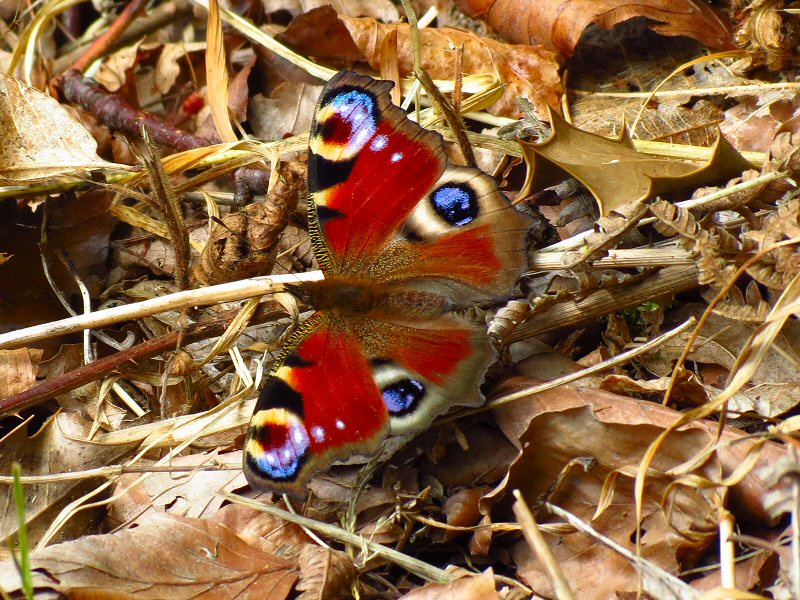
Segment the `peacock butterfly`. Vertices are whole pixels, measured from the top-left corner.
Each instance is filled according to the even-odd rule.
[[[244,472],[252,487],[302,496],[311,473],[344,456],[375,453],[389,431],[402,435],[426,428],[434,417],[454,405],[475,406],[483,401],[479,390],[486,368],[495,360],[495,352],[483,330],[453,313],[461,308],[509,294],[524,265],[524,239],[529,219],[510,207],[491,177],[475,169],[448,164],[441,135],[421,128],[390,102],[391,83],[344,71],[333,77],[321,92],[311,130],[308,155],[309,227],[315,255],[326,278],[303,287],[317,310],[290,338],[281,360],[270,374],[256,404],[244,448]]]

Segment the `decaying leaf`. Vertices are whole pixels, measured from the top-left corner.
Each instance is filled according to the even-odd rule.
[[[284,559],[265,553],[214,521],[165,515],[137,528],[102,535],[86,536],[74,541],[53,545],[31,555],[34,586],[50,589],[70,597],[136,598],[153,599],[173,598],[200,599],[268,598],[278,600],[287,597],[297,577],[296,567]],[[0,588],[12,593],[20,589],[20,579],[17,569],[11,560],[0,562]]]
[[[509,45],[468,32],[446,28],[426,28],[421,31],[421,62],[432,78],[450,80],[456,77],[453,67],[456,49],[463,45],[464,49],[462,69],[463,74],[497,74],[505,86],[502,98],[488,109],[493,114],[516,117],[519,113],[516,99],[523,96],[533,102],[539,114],[546,114],[547,106],[558,107],[560,95],[558,68],[552,51],[529,45]],[[297,17],[293,26],[302,31],[308,29],[303,23],[303,19],[312,19],[317,31],[314,36],[320,43],[319,28],[325,26],[345,40],[344,31],[349,32],[350,39],[372,67],[380,70],[381,50],[389,35],[397,35],[397,51],[400,73],[404,76],[412,72],[413,62],[409,25],[402,23],[384,24],[370,18],[354,18],[338,15],[327,6]],[[333,58],[341,58],[342,46],[341,42],[333,52]]]
[[[278,179],[263,203],[251,204],[236,212],[230,214],[215,226],[203,251],[199,267],[194,274],[205,283],[213,284],[256,276],[269,274],[275,261],[278,240],[286,227],[301,195],[305,195],[304,166],[299,163],[289,163],[280,169]]]
[[[314,544],[305,544],[299,554],[299,562],[301,571],[300,580],[297,586],[301,593],[297,600],[334,600],[352,597],[352,585],[357,573],[353,560],[346,553]]]
[[[606,138],[576,128],[551,110],[550,119],[552,130],[550,137],[541,143],[520,142],[528,167],[527,179],[520,194],[526,196],[554,185],[569,176],[576,178],[590,191],[597,201],[602,215],[607,215],[616,208],[630,202],[645,200],[655,195],[710,181],[723,180],[739,174],[751,165],[720,135],[717,140],[712,157],[706,164],[700,167],[680,161],[657,157],[641,153],[636,150],[624,126],[618,140]]]
[[[633,552],[636,526],[632,475],[649,443],[680,414],[661,405],[595,390],[561,387],[499,409],[496,413],[501,426],[512,441],[518,436],[522,453],[510,469],[508,479],[487,499],[493,502],[500,490],[519,489],[532,508],[546,501],[556,504],[592,524],[594,528]],[[702,422],[670,435],[658,451],[644,490],[642,556],[671,573],[690,563],[716,536],[716,504],[727,490],[702,489],[685,486],[674,487],[664,496],[673,478],[657,474],[683,464],[715,439],[715,424]],[[636,571],[627,561],[580,533],[548,537],[564,576],[575,585],[576,598],[606,598],[616,592],[636,590]],[[732,444],[724,443],[744,437],[741,431],[727,427],[717,454],[698,467],[694,474],[717,481],[741,464],[750,447],[744,443]],[[757,519],[764,523],[770,522],[759,501],[765,490],[763,482],[752,472],[740,483],[728,489],[730,505],[740,519]],[[543,567],[532,557],[527,544],[519,543],[514,556],[526,582],[545,596],[552,591]],[[760,463],[765,465],[782,451],[776,443],[761,448]],[[598,515],[594,511],[604,501],[610,502]],[[582,467],[574,463],[579,456],[587,460]],[[583,576],[588,570],[595,574],[591,579]]]
[[[732,47],[730,24],[721,14],[700,0],[652,0],[620,2],[616,0],[456,0],[456,5],[466,13],[484,20],[493,28],[512,41],[518,43],[539,43],[556,50],[564,57],[571,56],[586,27],[593,23],[607,29],[626,20],[643,16],[648,19],[653,30],[663,35],[679,35],[692,37],[713,48],[722,49]]]
[[[22,349],[0,351],[0,398],[5,398],[18,393],[33,386],[35,382],[38,369],[38,363],[42,357],[42,350],[38,349]]]
[[[461,600],[499,600],[501,597],[495,589],[494,576],[491,568],[480,574],[463,577],[446,584],[430,583],[403,596],[401,600],[442,600],[450,598],[457,598]]]
[[[3,451],[0,455],[0,473],[9,474],[12,462],[20,463],[24,475],[54,475],[73,472],[102,466],[119,460],[133,449],[131,445],[108,445],[95,443],[85,440],[92,424],[73,413],[61,413],[52,417],[31,437],[27,431],[28,423],[23,422],[0,441]],[[26,485],[24,489],[26,496],[26,517],[30,539],[35,541],[50,525],[56,514],[68,503],[97,486],[97,478],[85,478]],[[19,525],[15,506],[8,485],[2,485],[7,490],[2,495],[3,501],[0,507],[0,539],[8,543],[9,537],[16,532]],[[80,521],[73,520],[72,527],[82,528]]]
[[[176,457],[169,462],[172,467],[187,467],[186,473],[164,472],[152,473],[133,487],[129,487],[141,477],[140,473],[123,474],[116,482],[116,491],[125,492],[110,508],[108,518],[115,524],[131,523],[142,524],[167,513],[196,518],[204,518],[217,514],[224,500],[214,494],[221,490],[231,491],[244,485],[243,474],[226,470],[213,470],[205,471],[201,467],[215,463],[217,458],[213,452]],[[223,455],[226,461],[235,462],[240,456],[239,452]]]
[[[4,73],[0,73],[0,130],[3,134],[0,138],[0,185],[14,185],[39,181],[66,174],[74,175],[76,171],[106,168],[128,168],[101,160],[96,153],[97,144],[94,138],[54,99]]]

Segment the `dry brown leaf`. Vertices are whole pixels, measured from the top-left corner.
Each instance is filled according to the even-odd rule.
[[[0,473],[9,474],[12,462],[21,463],[23,475],[55,475],[103,466],[118,461],[133,449],[132,445],[106,445],[85,441],[92,424],[73,413],[62,412],[50,418],[32,437],[27,432],[28,423],[24,422],[0,440]],[[54,517],[68,503],[96,486],[99,480],[95,479],[72,479],[59,482],[32,484],[24,486],[26,498],[26,518],[30,538],[34,541],[49,527]],[[2,485],[5,490],[0,508],[0,539],[6,541],[18,528],[16,509],[9,485]],[[87,525],[79,519],[70,522],[70,526],[81,529]],[[61,532],[65,536],[71,532]]]
[[[463,577],[446,584],[429,583],[403,596],[401,600],[449,600],[455,598],[459,600],[500,600],[500,595],[495,591],[494,576],[491,568],[478,575]]]
[[[305,164],[299,162],[284,163],[279,167],[277,180],[270,190],[265,202],[250,205],[225,217],[212,231],[202,253],[200,263],[194,274],[202,281],[213,284],[269,274],[274,264],[279,240],[297,206],[299,198],[307,194],[305,180]]]
[[[491,27],[515,43],[540,44],[556,50],[564,57],[571,57],[585,29],[592,24],[608,29],[621,22],[638,17],[649,18],[650,27],[659,34],[670,36],[678,35],[691,37],[712,48],[725,49],[733,47],[730,23],[724,16],[700,0],[643,0],[623,2],[612,0],[455,0],[456,6],[469,15],[482,19]]]
[[[87,170],[120,166],[103,160],[96,154],[97,142],[55,99],[5,74],[0,72],[0,130],[3,134],[0,138],[0,185],[16,185],[44,180],[63,175],[79,175]]]
[[[263,599],[280,600],[287,597],[297,577],[296,567],[288,561],[266,553],[247,543],[224,526],[213,521],[165,515],[158,519],[136,528],[103,535],[86,536],[74,541],[53,545],[31,555],[34,586],[47,588],[71,597],[86,597],[156,599]],[[16,568],[10,559],[0,564],[0,588],[12,593],[20,589],[20,579]]]
[[[400,17],[397,7],[389,0],[262,0],[262,5],[265,13],[288,12],[294,16],[321,7],[330,5],[340,14],[356,17],[370,17],[386,23],[398,21]]]
[[[301,550],[311,541],[307,533],[298,525],[289,522],[265,512],[237,504],[227,504],[217,511],[211,519],[223,525],[245,540],[250,544],[255,545],[265,553],[279,556],[293,563],[299,563]],[[268,502],[271,495],[265,494],[257,500]]]
[[[94,77],[94,79],[104,86],[109,92],[116,92],[122,89],[131,79],[134,66],[138,63],[140,47],[144,51],[149,51],[158,46],[154,44],[141,45],[140,41],[131,45],[125,47],[113,53],[103,61]]]
[[[352,559],[346,553],[314,544],[305,544],[299,554],[300,578],[296,588],[302,592],[296,600],[334,600],[352,597],[352,587],[357,574],[357,570]]]
[[[214,494],[220,490],[232,491],[246,485],[242,471],[216,470],[202,470],[203,465],[212,465],[216,462],[216,452],[174,457],[169,463],[171,467],[187,467],[187,472],[155,472],[133,487],[128,489],[142,474],[138,473],[123,474],[116,482],[116,491],[126,491],[110,506],[108,518],[113,524],[133,523],[140,524],[156,518],[165,512],[195,518],[209,517],[219,510],[224,500]],[[225,462],[235,463],[242,458],[240,451],[223,455]],[[197,471],[188,470],[197,466]],[[140,467],[148,463],[139,462]]]
[[[605,479],[614,470],[637,465],[651,441],[681,414],[660,405],[595,390],[562,386],[495,411],[499,424],[512,440],[518,435],[523,452],[509,470],[509,479],[489,497],[491,501],[502,490],[519,489],[532,508],[544,500],[560,505],[633,552],[636,526],[632,476],[618,476],[611,506],[594,517]],[[651,474],[647,481],[643,510],[642,556],[671,573],[688,564],[708,546],[716,534],[716,509],[714,492],[684,488],[671,500],[668,523],[661,504],[668,479]],[[552,547],[565,577],[575,585],[576,598],[607,598],[615,592],[637,590],[636,570],[626,561],[582,534],[565,534],[552,539]],[[663,471],[693,458],[698,451],[715,438],[716,423],[700,422],[667,437],[651,467]],[[757,518],[766,523],[771,522],[760,503],[766,488],[757,476],[750,472],[741,483],[730,488],[730,507],[740,520]],[[696,472],[717,481],[742,463],[749,445],[740,443],[723,447]],[[515,557],[525,580],[541,594],[553,593],[544,570],[533,558],[526,543],[516,546]],[[762,448],[760,458],[762,465],[783,451],[773,443]],[[580,456],[597,461],[588,471],[575,466],[564,472],[565,467]],[[723,442],[743,437],[743,433],[728,426],[723,435]],[[553,490],[560,474],[565,477]],[[588,571],[597,574],[591,578],[584,577]]]
[[[603,377],[602,389],[621,394],[639,394],[659,401],[663,398],[665,391],[669,388],[671,377],[663,377],[651,380],[635,379],[627,376],[614,374]],[[698,406],[709,401],[711,393],[693,374],[687,371],[683,371],[678,379],[673,385],[670,397],[670,401],[676,404]]]
[[[662,405],[594,389],[563,386],[555,390],[542,392],[534,399],[517,402],[496,410],[495,415],[500,427],[511,441],[519,440],[533,417],[546,413],[592,407],[594,418],[603,422],[616,423],[631,426],[645,425],[663,429],[676,421],[681,413]],[[740,519],[768,524],[771,520],[764,510],[761,500],[766,492],[766,486],[756,474],[749,473],[742,481],[729,489],[730,507]],[[728,426],[723,430],[722,440],[727,443],[737,439],[737,443],[720,447],[717,455],[724,474],[728,475],[741,464],[752,446],[744,440],[744,433],[735,427]],[[782,446],[771,443],[761,447],[758,465],[768,464],[783,454]],[[691,423],[686,429],[695,429],[708,436],[717,436],[718,422],[700,421]],[[524,387],[526,382],[512,380],[507,383],[508,389]],[[542,483],[531,481],[532,486]]]
[[[482,38],[472,33],[448,28],[427,29],[420,30],[422,67],[435,79],[454,79],[456,75],[453,70],[456,49],[464,45],[462,74],[497,74],[505,86],[502,98],[488,110],[494,114],[517,117],[519,113],[516,98],[527,97],[542,115],[546,114],[547,106],[558,108],[560,100],[560,79],[554,53],[539,47],[524,45],[508,45],[489,38]],[[384,24],[369,18],[353,18],[336,14],[331,8],[324,8],[296,18],[293,24],[297,32],[287,40],[297,49],[301,32],[319,42],[321,28],[336,33],[338,41],[326,54],[322,48],[309,49],[303,45],[303,50],[317,57],[328,56],[339,61],[344,51],[343,35],[337,20],[349,31],[352,41],[373,69],[380,70],[381,52],[386,38],[396,31],[398,60],[401,76],[411,74],[413,65],[409,28],[408,24]]]
[[[252,97],[248,105],[248,122],[251,126],[256,137],[262,140],[280,140],[288,135],[292,135],[309,130],[316,105],[322,87],[304,83],[284,82],[275,87],[269,97],[258,95]]]
[[[800,347],[800,326],[795,320],[790,320],[766,353],[750,381],[751,385],[740,390],[730,402],[729,408],[736,412],[750,412],[770,418],[786,412],[800,403]],[[687,359],[697,366],[696,371],[713,397],[714,389],[725,387],[725,380],[746,342],[760,324],[732,320],[713,313],[706,321]],[[687,340],[687,336],[678,336],[660,346],[659,351],[641,358],[642,364],[656,374],[665,375],[669,373],[674,363],[683,351]],[[693,315],[699,318],[705,306],[689,304],[673,314],[673,318],[680,319]],[[716,369],[721,369],[722,373],[715,377]]]
[[[471,487],[460,490],[446,499],[443,510],[448,525],[459,527],[467,527],[475,525],[480,519],[479,501],[490,489],[486,487]],[[451,530],[445,530],[446,539],[451,539],[459,533]]]
[[[598,202],[602,215],[607,215],[617,208],[630,202],[643,201],[655,195],[714,180],[724,180],[737,175],[751,166],[721,135],[717,140],[712,158],[701,167],[671,159],[657,157],[637,152],[626,131],[616,140],[603,137],[576,128],[555,113],[550,113],[552,132],[548,139],[540,143],[520,142],[529,169],[526,181],[519,195],[526,196],[561,182],[568,175],[578,179],[592,194]]]
[[[42,357],[43,351],[39,349],[31,349],[22,348],[15,350],[0,350],[0,398],[6,398],[32,387],[35,383],[38,370],[38,364]]]

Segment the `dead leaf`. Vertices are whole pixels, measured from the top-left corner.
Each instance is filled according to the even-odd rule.
[[[521,439],[532,419],[546,413],[592,407],[592,418],[602,422],[636,428],[641,425],[661,430],[678,420],[680,413],[662,405],[594,389],[562,386],[556,389],[539,393],[534,398],[518,401],[493,411],[499,426],[510,440],[521,446]],[[771,519],[764,510],[761,500],[767,489],[762,480],[751,472],[740,482],[728,490],[730,499],[729,508],[741,519],[767,524],[771,524]],[[737,428],[728,426],[723,430],[722,441],[726,443],[720,447],[717,454],[724,475],[728,475],[741,464],[752,445],[744,441],[745,434]],[[716,436],[718,424],[710,421],[698,421],[686,426],[681,432],[697,429],[706,440]],[[783,454],[782,447],[774,442],[761,446],[758,465],[767,464]],[[578,432],[576,444],[570,451],[570,459],[581,454],[577,449],[588,444],[602,446],[603,442],[591,440],[585,432],[582,437]],[[500,392],[519,390],[530,384],[530,379],[512,379],[506,383]],[[542,455],[542,460],[549,461],[543,445],[534,442],[528,452]],[[547,486],[542,481],[531,479],[526,482],[526,486]],[[632,442],[626,452],[644,451]],[[568,445],[568,440],[553,442]],[[689,450],[677,449],[678,454]],[[608,452],[608,448],[602,448],[603,453]],[[691,449],[696,451],[702,444]],[[613,461],[623,460],[621,456]],[[576,423],[573,427],[580,429]]]
[[[790,320],[766,353],[750,381],[750,386],[742,388],[730,402],[729,408],[736,412],[752,412],[765,417],[771,418],[784,413],[800,403],[800,347],[797,342],[800,338],[800,326],[795,320]],[[724,382],[738,355],[758,324],[734,320],[713,313],[707,320],[688,357],[689,361],[696,365],[696,372],[713,394],[714,389],[724,387]],[[687,341],[688,334],[668,341],[659,348],[658,352],[642,357],[642,363],[654,373],[666,375],[682,352]],[[674,319],[688,318],[691,314],[700,317],[704,307],[696,304],[687,304],[673,314]],[[724,372],[716,377],[716,370],[720,366]]]
[[[720,134],[717,140],[712,158],[702,167],[680,161],[644,154],[636,150],[625,129],[616,140],[603,137],[578,129],[551,110],[550,121],[553,129],[548,139],[540,143],[520,142],[528,167],[527,179],[519,195],[527,196],[560,182],[568,175],[577,179],[590,191],[598,203],[602,215],[607,216],[617,208],[636,201],[643,201],[655,195],[710,181],[724,180],[737,175],[751,166]]]
[[[305,544],[300,552],[299,561],[301,573],[297,588],[301,593],[296,600],[333,600],[352,597],[352,587],[357,574],[357,570],[352,560],[346,553],[314,544]]]
[[[6,398],[26,390],[35,384],[38,368],[38,364],[42,357],[43,351],[39,349],[31,349],[22,348],[15,350],[0,350],[0,398]]]
[[[718,49],[728,49],[733,47],[730,23],[724,16],[700,0],[648,0],[622,2],[611,0],[454,0],[457,7],[469,15],[485,20],[489,26],[515,43],[542,44],[546,47],[557,50],[563,57],[571,56],[585,29],[592,23],[608,30],[620,22],[639,17],[645,17],[653,30],[662,35],[673,36],[678,35],[691,37],[710,47]]]
[[[456,49],[464,45],[463,70],[464,75],[489,73],[498,75],[505,87],[502,98],[488,109],[493,114],[517,117],[519,113],[516,98],[527,97],[535,106],[538,113],[545,116],[548,105],[557,109],[560,101],[560,80],[554,54],[539,47],[527,45],[509,45],[468,32],[446,28],[427,28],[420,31],[422,53],[421,60],[423,68],[435,79],[454,79],[453,64]],[[352,41],[373,68],[380,71],[381,51],[387,36],[397,34],[397,50],[400,74],[405,76],[411,73],[413,64],[409,28],[408,24],[384,24],[369,18],[353,18],[336,14],[329,6],[295,18],[297,33],[291,36],[291,27],[285,34],[293,47],[298,47],[301,32],[316,41],[314,50],[302,45],[304,50],[315,56],[324,57],[329,54],[335,59],[341,59],[344,45],[341,41],[326,53],[319,45],[322,37],[320,31],[329,30],[337,33],[337,39],[343,40],[342,23],[349,33]],[[313,22],[313,26],[305,24],[306,20]]]
[[[603,485],[616,469],[635,468],[648,446],[663,429],[646,423],[615,422],[606,414],[594,412],[590,406],[559,411],[549,410],[533,418],[528,429],[520,439],[524,451],[509,470],[509,476],[501,489],[519,489],[530,506],[534,506],[543,501],[554,503],[593,525],[596,530],[633,552],[637,524],[633,496],[633,479],[629,476],[617,476],[611,505],[598,516],[595,510],[603,495]],[[669,520],[662,510],[662,498],[669,480],[652,475],[648,478],[642,514],[642,557],[671,573],[691,564],[691,557],[699,555],[716,537],[716,510],[713,493],[686,489],[676,490],[670,501]],[[584,534],[570,533],[548,538],[562,572],[579,598],[609,598],[615,593],[636,591],[638,583],[636,570],[627,560]],[[710,434],[694,430],[675,432],[662,446],[651,467],[663,472],[688,460],[712,438]],[[515,547],[515,558],[524,580],[540,594],[552,595],[549,579],[541,565],[532,558],[527,543]],[[718,481],[720,466],[712,459],[697,473]],[[594,465],[585,470],[578,465],[564,471],[573,460],[582,457],[593,460]],[[584,577],[587,572],[596,573],[593,578]],[[538,521],[547,522],[543,514]]]
[[[74,175],[80,171],[105,168],[128,168],[101,160],[96,153],[97,144],[94,138],[54,99],[10,76],[0,72],[0,130],[3,134],[0,138],[0,185],[16,185],[49,179],[66,174]]]
[[[105,445],[85,440],[92,424],[73,413],[62,412],[52,417],[32,436],[27,433],[28,422],[22,423],[0,440],[3,451],[0,455],[0,473],[9,474],[12,462],[21,463],[23,475],[55,475],[103,466],[118,461],[133,449],[133,445]],[[26,521],[29,531],[29,538],[34,542],[50,525],[53,519],[66,504],[96,487],[98,481],[95,477],[25,485],[26,507]],[[0,538],[6,543],[18,528],[16,509],[9,485],[1,485],[5,490],[0,508]],[[69,524],[79,532],[87,525],[79,519],[73,519]],[[62,540],[70,531],[62,531]]]
[[[478,575],[463,577],[446,584],[434,583],[429,583],[403,596],[401,600],[448,600],[455,598],[462,600],[499,600],[501,596],[495,591],[494,575],[491,568]]]
[[[286,10],[294,16],[321,7],[331,5],[338,13],[354,17],[370,17],[386,23],[399,21],[400,17],[397,7],[388,0],[262,0],[262,5],[265,13],[272,13]]]
[[[475,525],[481,518],[479,507],[479,499],[489,491],[488,487],[480,486],[482,487],[472,487],[463,489],[448,497],[443,507],[443,512],[446,517],[447,524],[456,527],[467,527]],[[445,534],[447,539],[451,539],[457,535],[458,531],[446,530]]]
[[[268,97],[258,94],[252,98],[248,106],[248,122],[251,126],[256,137],[262,140],[280,140],[287,136],[310,130],[312,118],[321,87],[302,83],[285,82],[278,85]]]
[[[85,536],[78,540],[53,545],[31,555],[33,586],[46,588],[71,597],[91,597],[153,599],[174,598],[223,600],[227,598],[280,600],[287,597],[297,577],[296,567],[287,561],[266,553],[247,543],[224,526],[213,521],[165,515],[137,528],[103,535]],[[10,593],[20,590],[20,576],[12,561],[7,559],[0,564],[0,587]]]
[[[203,465],[214,464],[217,453],[204,453],[176,457],[169,462],[171,467],[198,467],[198,471],[174,472],[155,472],[128,490],[130,485],[140,478],[141,473],[122,474],[116,483],[117,491],[127,491],[110,506],[108,518],[114,524],[135,523],[140,525],[153,519],[158,519],[164,512],[195,518],[206,518],[218,512],[224,500],[214,494],[220,490],[232,491],[243,486],[245,482],[242,471],[216,470],[201,470]],[[224,454],[225,461],[234,463],[241,459],[240,452]],[[139,466],[144,466],[148,463],[140,461]]]
[[[293,563],[299,563],[301,551],[305,545],[312,541],[304,529],[298,525],[290,523],[268,513],[238,504],[227,504],[218,510],[211,519],[225,526],[250,544],[258,547],[263,552],[281,557]],[[257,499],[265,503],[270,494],[265,494]]]

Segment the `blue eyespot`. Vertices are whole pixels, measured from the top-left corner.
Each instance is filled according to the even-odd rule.
[[[462,184],[445,184],[433,192],[431,199],[435,212],[445,221],[449,224],[458,227],[468,224],[474,220],[479,215],[479,206],[476,195],[472,187]]]
[[[385,403],[391,416],[397,416],[408,413],[414,410],[419,402],[425,395],[426,392],[424,384],[419,381],[414,379],[407,378],[395,382],[387,386],[382,389],[382,395]]]

